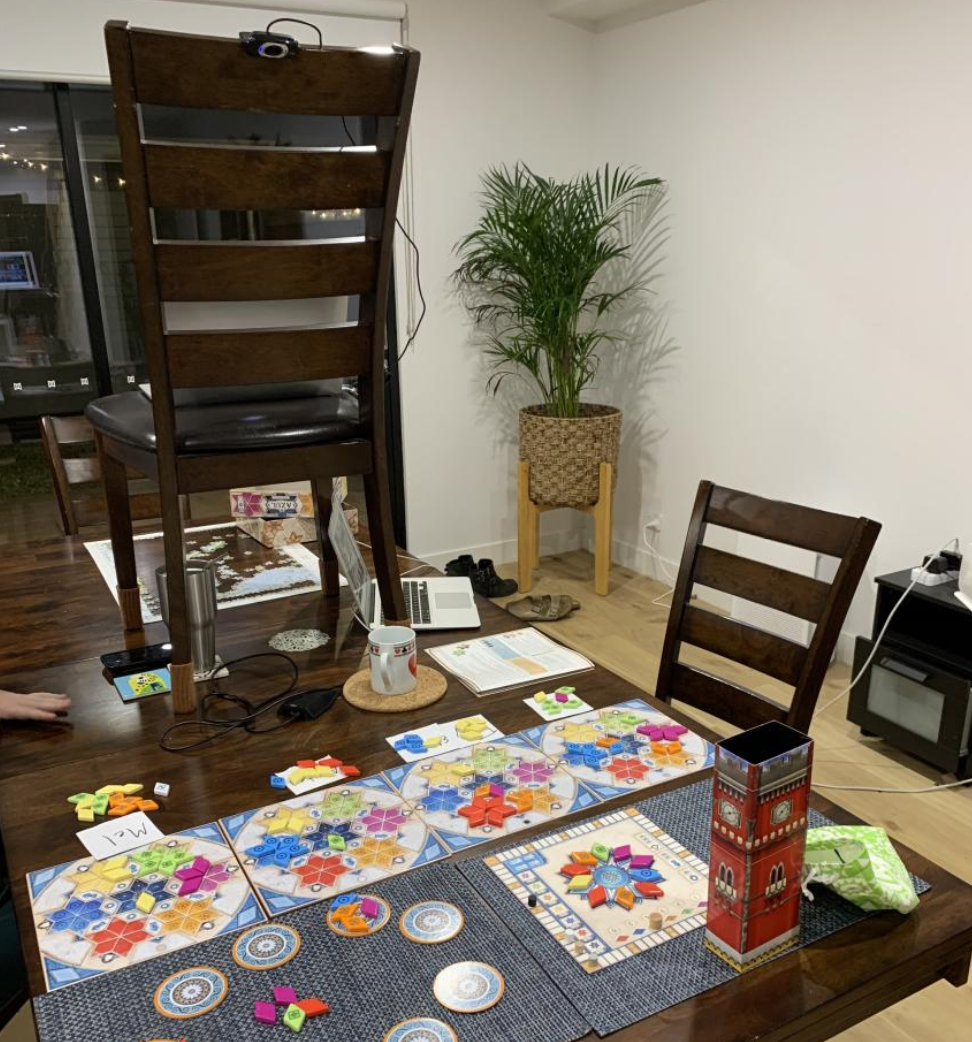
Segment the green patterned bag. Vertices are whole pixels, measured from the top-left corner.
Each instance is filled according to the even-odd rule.
[[[877,827],[836,825],[807,829],[803,892],[812,900],[808,887],[812,883],[821,883],[865,911],[893,909],[903,914],[912,911],[918,904],[918,898],[908,871],[893,847],[885,831]]]

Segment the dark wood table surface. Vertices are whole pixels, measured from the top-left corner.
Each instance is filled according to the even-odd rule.
[[[152,819],[167,834],[274,801],[267,775],[305,755],[333,754],[371,774],[401,762],[385,741],[387,734],[482,711],[508,735],[538,722],[538,717],[522,703],[529,687],[477,699],[452,677],[442,701],[413,713],[381,715],[356,710],[341,700],[323,717],[262,736],[238,733],[202,750],[174,755],[159,748],[159,735],[175,721],[167,696],[125,706],[104,678],[98,656],[125,646],[115,602],[79,539],[68,539],[5,547],[0,564],[0,686],[22,690],[65,690],[75,701],[68,723],[51,726],[6,723],[0,732],[0,817],[18,922],[32,994],[45,990],[24,874],[83,855],[67,795],[111,782],[170,783],[171,795]],[[909,868],[933,884],[913,914],[882,913],[612,1035],[627,1042],[733,1042],[756,1039],[801,1042],[824,1039],[944,977],[956,986],[966,982],[972,950],[972,888],[918,854],[898,846]],[[366,636],[352,616],[347,590],[338,602],[312,593],[218,612],[218,647],[225,660],[268,649],[271,635],[290,628],[319,628],[332,636],[326,647],[294,656],[301,669],[301,686],[339,684],[360,667]],[[584,699],[596,708],[647,694],[599,666],[575,681]],[[222,688],[256,700],[272,693],[285,674],[270,658],[221,682]],[[497,606],[481,600],[482,635],[522,625]],[[816,795],[813,806],[839,821],[853,824],[855,818]],[[166,639],[158,623],[127,640],[133,646]],[[160,544],[139,543],[141,573],[152,563]],[[438,632],[422,635],[419,648],[444,643],[462,635]],[[666,711],[708,738],[714,737],[693,721],[664,706]],[[633,802],[651,794],[642,791],[616,802]],[[652,791],[700,780],[698,774]]]

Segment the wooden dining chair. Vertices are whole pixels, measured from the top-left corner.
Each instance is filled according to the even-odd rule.
[[[674,590],[658,675],[656,696],[667,702],[677,699],[744,729],[775,719],[806,732],[844,620],[881,526],[876,522],[772,500],[701,481],[694,506]],[[712,525],[839,559],[835,577],[831,583],[704,545],[706,530]],[[695,583],[813,623],[813,632],[808,646],[708,610],[691,600]],[[795,689],[789,708],[721,677],[680,661],[682,644],[691,645],[779,680]]]
[[[273,482],[311,480],[315,487],[325,595],[338,596],[337,561],[327,536],[333,476],[363,474],[369,528],[380,595],[390,620],[407,621],[392,529],[385,443],[384,380],[385,330],[396,210],[420,55],[407,47],[380,51],[302,46],[295,56],[276,61],[249,55],[236,40],[143,30],[111,21],[106,36],[151,392],[114,395],[89,404],[87,414],[95,429],[106,492],[121,611],[125,628],[139,628],[141,617],[125,476],[126,465],[159,481],[169,599],[173,702],[179,711],[190,711],[195,702],[186,615],[183,536],[179,494]],[[365,214],[365,235],[357,238],[205,241],[157,238],[155,230],[160,211],[300,212],[360,208]],[[358,295],[357,321],[338,324],[255,329],[241,317],[239,329],[172,330],[162,307],[190,302],[290,301]],[[294,147],[239,137],[240,113],[297,117],[303,127],[320,125],[312,117],[374,118],[374,144],[361,147]],[[148,139],[143,130],[147,111],[157,108],[209,111],[205,140]],[[271,385],[358,377],[358,392],[275,399]],[[229,389],[215,404],[186,404],[180,390]],[[222,137],[213,129],[220,118],[231,121]],[[269,388],[254,401],[252,387]],[[252,392],[233,399],[237,388]]]
[[[46,416],[40,417],[41,440],[50,469],[62,528],[65,535],[77,535],[81,528],[104,524],[107,520],[107,508],[101,481],[101,470],[95,447],[95,432],[85,416]],[[129,491],[131,517],[136,521],[160,518],[162,512],[158,494],[148,480],[130,472]]]

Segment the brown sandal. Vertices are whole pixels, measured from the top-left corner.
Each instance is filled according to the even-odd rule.
[[[580,602],[567,595],[558,594],[552,595],[546,595],[538,596],[527,596],[506,606],[507,610],[516,617],[524,621],[539,622],[549,622],[561,620],[580,608]]]

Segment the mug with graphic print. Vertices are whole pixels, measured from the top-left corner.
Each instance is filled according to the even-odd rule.
[[[372,630],[369,635],[369,650],[371,686],[375,693],[389,695],[403,695],[415,689],[417,682],[417,659],[415,631],[404,626],[382,626]]]

